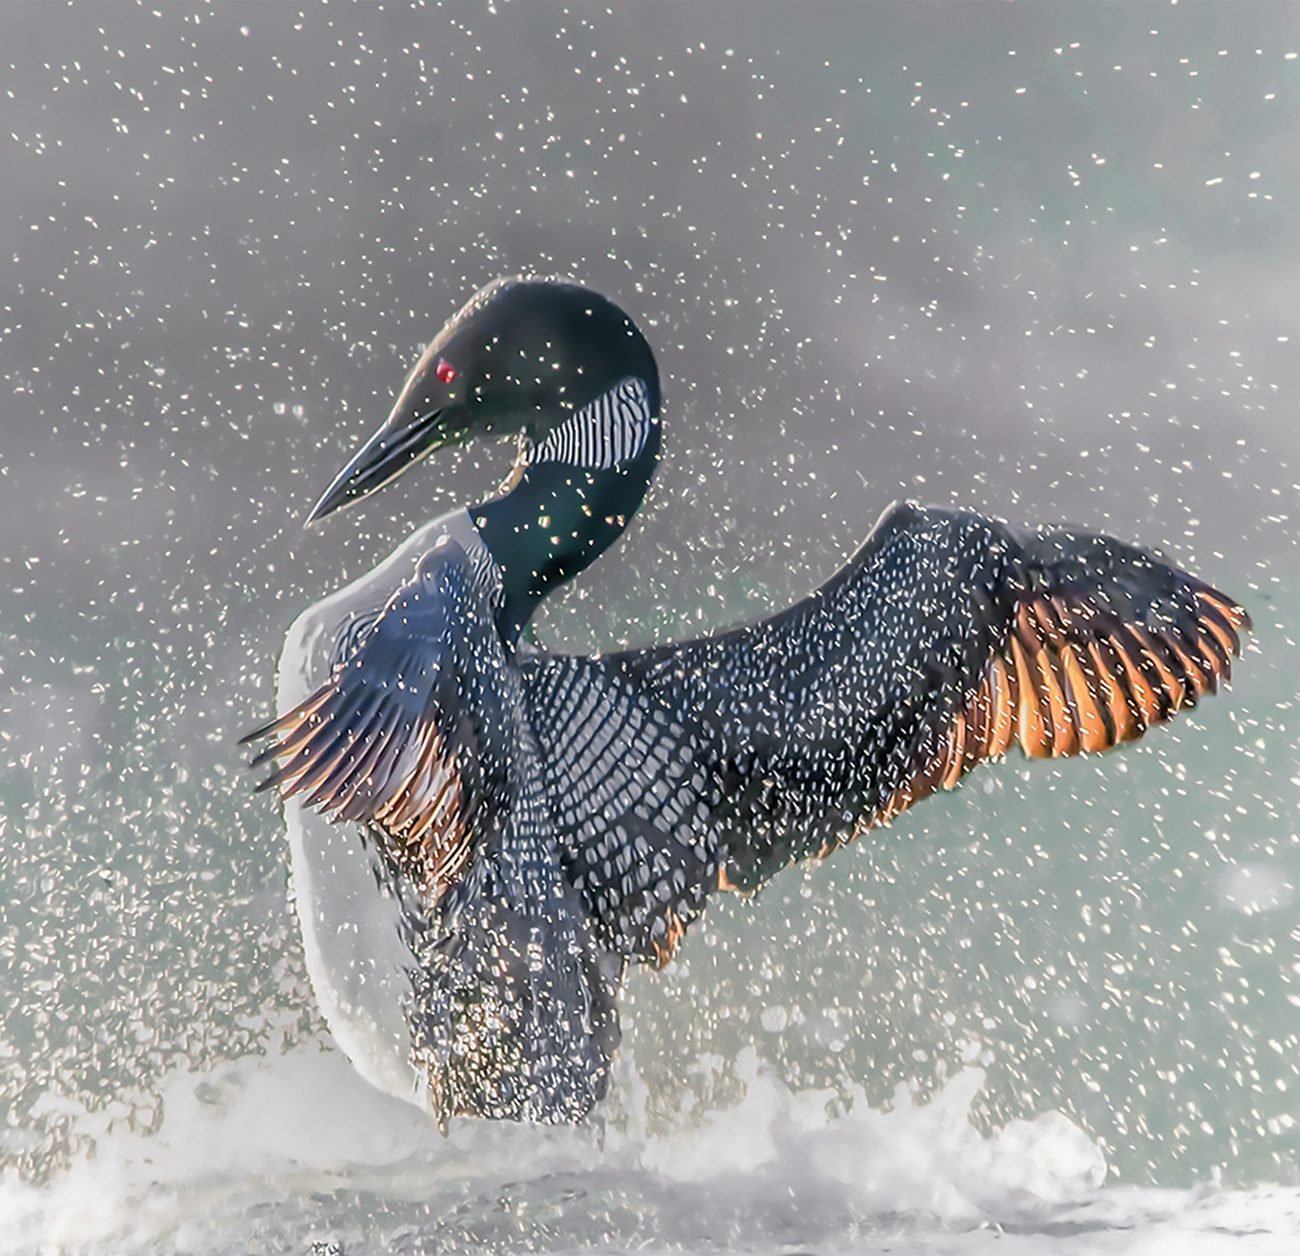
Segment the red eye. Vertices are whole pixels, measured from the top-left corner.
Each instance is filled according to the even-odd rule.
[[[437,378],[441,383],[448,384],[454,380],[456,376],[456,371],[454,367],[444,359],[440,359],[436,367],[435,372]]]

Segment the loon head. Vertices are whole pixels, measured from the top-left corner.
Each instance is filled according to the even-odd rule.
[[[311,523],[372,493],[434,450],[482,435],[519,433],[521,453],[505,495],[470,508],[471,516],[502,573],[506,604],[501,628],[512,641],[545,593],[587,566],[617,538],[641,503],[657,463],[660,446],[660,383],[653,351],[632,319],[611,301],[590,289],[563,279],[518,277],[497,280],[478,291],[432,340],[410,373],[388,417],[329,486],[307,519]]]

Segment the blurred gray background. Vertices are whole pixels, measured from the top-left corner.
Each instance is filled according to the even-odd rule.
[[[1259,633],[1232,692],[1137,750],[1086,764],[1003,766],[752,903],[721,903],[665,975],[631,983],[629,1048],[658,1093],[676,1095],[693,1055],[753,1043],[795,1083],[862,1084],[874,1100],[909,1078],[925,1091],[968,1056],[989,1067],[984,1120],[1062,1108],[1100,1140],[1120,1177],[1178,1183],[1215,1169],[1245,1181],[1295,1176],[1300,940],[1295,928],[1297,731],[1297,11],[1293,4],[619,4],[142,6],[108,2],[0,6],[0,910],[2,1159],[32,1170],[68,1148],[52,1094],[123,1105],[147,1126],[152,1082],[164,1069],[277,1046],[319,1030],[285,895],[286,855],[274,807],[249,797],[232,740],[269,711],[278,641],[298,609],[382,556],[415,522],[490,489],[511,455],[491,446],[426,464],[362,507],[306,534],[300,520],[350,451],[382,417],[415,352],[474,287],[503,272],[563,271],[612,295],[643,324],[664,370],[666,456],[644,516],[620,547],[544,613],[539,640],[579,650],[686,635],[775,609],[830,574],[894,497],[951,503],[1018,520],[1070,520],[1155,546],[1248,603]],[[724,1076],[705,1104],[735,1096]]]

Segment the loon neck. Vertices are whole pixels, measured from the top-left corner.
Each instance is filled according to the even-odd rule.
[[[582,467],[559,462],[545,462],[525,467],[516,485],[507,494],[470,507],[468,512],[501,574],[504,599],[497,625],[505,642],[512,645],[545,596],[588,566],[618,539],[642,502],[658,461],[660,445],[659,423],[656,419],[643,449],[633,461],[607,468]]]

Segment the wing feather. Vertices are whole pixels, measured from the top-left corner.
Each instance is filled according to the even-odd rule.
[[[487,721],[464,718],[483,698],[486,688],[479,671],[491,651],[479,648],[492,623],[481,610],[461,547],[449,542],[424,554],[411,578],[396,590],[356,649],[334,671],[329,681],[291,710],[246,736],[245,741],[269,740],[251,763],[276,765],[258,789],[277,789],[285,798],[299,794],[331,820],[364,823],[383,853],[430,894],[440,891],[461,872],[469,853],[467,816],[474,790],[460,766],[473,757],[476,783],[484,777],[485,748],[475,730]]]
[[[1245,609],[1180,571],[1159,565],[1193,597],[1181,599],[1193,608],[1165,599],[1152,601],[1134,576],[1135,562],[1115,581],[1123,596],[1108,587],[1054,589],[1020,595],[1005,648],[990,655],[976,689],[945,724],[945,737],[935,762],[916,765],[915,778],[881,810],[878,822],[886,821],[933,790],[932,780],[951,790],[977,762],[1002,756],[1017,740],[1027,757],[1063,757],[1109,750],[1190,708],[1228,677],[1230,655],[1240,651],[1236,630],[1250,628]],[[1144,568],[1157,562],[1144,556]]]
[[[553,787],[585,798],[584,773],[634,781],[604,813],[561,818],[578,884],[621,947],[651,962],[663,963],[710,892],[752,890],[789,862],[833,851],[869,828],[882,825],[938,789],[953,789],[979,764],[1019,748],[1029,758],[1056,758],[1107,751],[1188,709],[1225,680],[1250,618],[1234,600],[1148,552],[1101,535],[1075,530],[1022,531],[964,512],[897,506],[887,511],[856,557],[815,595],[769,620],[707,639],[588,660],[541,657],[529,664],[539,734],[565,769]],[[666,740],[692,763],[690,806],[674,817],[650,808],[651,824],[635,825],[637,790],[645,796],[662,773],[649,767],[649,752],[631,734],[587,727],[586,715],[611,705],[618,710],[660,709],[677,732]],[[650,927],[629,928],[629,904],[653,902]],[[684,839],[705,853],[696,865],[670,857]],[[633,832],[644,849],[629,859]]]

